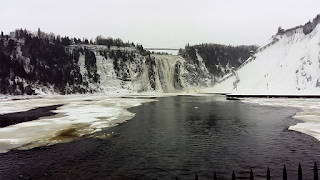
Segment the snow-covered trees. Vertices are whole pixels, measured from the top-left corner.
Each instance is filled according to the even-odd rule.
[[[250,56],[250,50],[255,50],[259,47],[253,45],[251,46],[237,46],[214,44],[206,43],[202,44],[190,46],[189,44],[186,45],[184,51],[183,49],[179,50],[179,54],[183,56],[187,60],[191,60],[194,64],[198,64],[198,59],[196,53],[198,53],[202,57],[205,64],[210,73],[216,76],[220,76],[222,72],[221,67],[226,68],[228,64],[228,66],[233,67],[237,67]]]
[[[41,32],[39,28],[38,32],[42,38],[40,38],[29,32],[21,29],[16,31],[14,37],[9,36],[8,39],[4,37],[0,38],[0,87],[1,85],[0,93],[7,94],[33,94],[32,88],[27,85],[36,82],[45,86],[50,85],[54,87],[57,92],[63,93],[71,93],[73,91],[77,91],[82,83],[80,75],[79,69],[75,68],[77,61],[74,61],[74,57],[79,56],[79,51],[71,52],[71,54],[67,52],[63,44],[68,38],[62,38],[62,43],[58,35],[54,43],[50,43],[49,36],[44,36],[45,33]],[[74,86],[70,88],[71,92],[66,91],[66,86],[71,83]],[[23,39],[25,41],[20,41],[19,39]]]
[[[87,49],[84,50],[85,54],[85,66],[87,69],[89,78],[92,78],[96,84],[99,80],[99,75],[97,74],[97,70],[96,59],[95,54],[91,51]]]
[[[283,30],[281,26],[279,26],[278,29],[277,34],[280,35],[284,34],[285,32],[284,28]]]
[[[104,45],[108,46],[109,50],[111,46],[124,47],[128,47],[132,46],[133,43],[128,43],[130,42],[125,43],[119,38],[115,38],[115,39],[110,37],[106,38],[102,37],[104,36],[98,35],[100,36],[97,36],[95,40],[95,44],[100,45]]]

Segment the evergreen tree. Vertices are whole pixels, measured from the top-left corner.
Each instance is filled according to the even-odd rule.
[[[88,39],[85,39],[84,42],[84,44],[88,45],[89,43]]]
[[[37,37],[40,38],[41,38],[41,32],[40,28],[38,28],[37,33]]]
[[[60,35],[57,35],[56,40],[56,45],[60,45],[61,44],[61,40]]]
[[[60,40],[62,41],[62,43],[61,41],[62,45],[66,46],[70,45],[70,41],[69,37],[66,36]]]
[[[77,38],[74,37],[73,40],[74,44],[79,44],[77,42]]]
[[[279,25],[277,34],[281,34],[280,35],[284,33],[286,31],[280,27],[282,26],[280,26]]]

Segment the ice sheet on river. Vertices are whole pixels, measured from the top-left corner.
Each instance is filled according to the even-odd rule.
[[[128,111],[128,108],[140,105],[141,103],[155,101],[151,99],[125,98],[116,97],[98,96],[61,96],[57,97],[12,101],[0,101],[0,114],[2,114],[25,111],[39,107],[50,106],[60,104],[64,105],[52,112],[59,113],[53,116],[42,117],[37,120],[21,123],[5,127],[6,128],[0,128],[0,152],[5,152],[11,149],[28,149],[34,147],[53,144],[60,142],[67,142],[83,135],[99,131],[103,128],[110,127],[132,118],[135,114]]]

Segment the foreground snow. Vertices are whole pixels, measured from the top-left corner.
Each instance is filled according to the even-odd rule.
[[[175,93],[167,93],[149,92],[141,93],[127,92],[119,90],[108,92],[102,95],[58,95],[28,96],[0,96],[0,115],[9,113],[24,112],[35,108],[56,105],[63,105],[52,112],[58,113],[53,116],[42,117],[36,120],[21,123],[5,127],[0,129],[0,153],[6,152],[12,149],[28,149],[41,146],[50,145],[62,142],[68,142],[85,135],[100,131],[105,128],[114,126],[134,117],[135,114],[128,111],[129,108],[141,105],[143,103],[157,101],[151,97],[175,96],[179,94]],[[179,95],[201,95],[196,93],[195,89],[190,91],[180,92]],[[142,97],[149,97],[151,98],[140,98]]]
[[[67,142],[83,135],[93,133],[102,130],[103,128],[110,127],[123,122],[133,117],[134,113],[129,112],[127,109],[132,107],[141,105],[141,103],[150,102],[155,100],[149,99],[125,98],[116,97],[100,96],[57,96],[57,97],[34,99],[30,99],[14,101],[0,101],[0,114],[26,111],[34,108],[55,105],[64,105],[53,111],[59,114],[47,117],[42,117],[37,120],[12,125],[4,128],[0,128],[0,152],[5,152],[11,149],[28,149],[34,147],[53,144],[61,142]]]

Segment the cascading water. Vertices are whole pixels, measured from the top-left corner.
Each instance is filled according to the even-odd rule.
[[[165,92],[176,92],[183,89],[192,88],[194,84],[204,81],[207,82],[207,76],[208,72],[200,56],[199,56],[201,68],[196,69],[194,64],[187,63],[183,57],[178,55],[164,55],[152,54],[149,56],[144,56],[136,53],[133,59],[128,60],[118,59],[116,64],[114,59],[112,59],[108,56],[101,55],[97,50],[93,50],[95,53],[97,68],[97,72],[100,78],[98,84],[87,80],[88,73],[85,70],[84,57],[82,54],[79,58],[79,67],[84,80],[88,81],[87,83],[91,89],[96,89],[102,92],[116,91],[118,92],[123,91],[144,92],[148,91]],[[113,67],[117,64],[118,68]]]
[[[173,92],[177,89],[182,89],[183,87],[183,78],[181,74],[183,72],[181,71],[183,58],[179,56],[169,55],[152,55],[155,59],[156,66],[155,67],[156,82],[156,86],[158,90],[162,90],[164,92]]]

